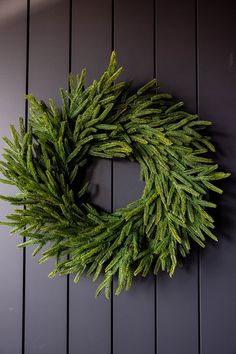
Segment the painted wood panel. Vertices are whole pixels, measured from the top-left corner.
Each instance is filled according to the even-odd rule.
[[[183,0],[179,2],[172,0],[157,0],[156,17],[157,28],[156,49],[156,69],[161,91],[168,92],[185,102],[186,109],[194,113],[197,111],[196,103],[196,87],[197,83],[196,70],[197,61],[196,50],[196,14],[195,1]],[[167,274],[160,274],[157,277],[157,306],[158,320],[157,325],[158,347],[158,354],[180,353],[193,354],[198,354],[198,260],[196,247],[194,247],[191,252],[190,257],[185,261],[184,268],[176,270],[175,275],[171,280]]]
[[[26,87],[25,83],[26,71],[26,40],[27,18],[27,0],[19,0],[18,5],[13,10],[14,1],[0,2],[0,43],[1,47],[0,62],[0,128],[1,136],[6,136],[10,137],[9,123],[18,124],[18,115],[24,116],[25,112],[25,104],[24,95]],[[0,333],[0,353],[9,354],[15,353],[20,354],[22,345],[22,300],[23,290],[23,251],[16,248],[16,245],[22,242],[21,238],[9,235],[9,228],[1,226],[0,231]],[[11,213],[13,209],[7,202],[0,201],[0,220],[4,219],[6,215]],[[12,186],[0,184],[0,194],[7,195],[13,195],[16,191]],[[1,154],[5,145],[1,140],[0,145]]]
[[[86,85],[90,84],[94,79],[98,79],[106,68],[109,61],[111,50],[112,8],[110,0],[92,1],[78,0],[80,1],[73,1],[72,10],[72,72],[77,75],[84,66],[87,70],[87,74]],[[92,279],[84,275],[80,280],[78,284],[74,284],[72,275],[70,278],[70,319],[69,324],[70,354],[85,354],[101,353],[106,354],[110,353],[111,343],[111,302],[106,299],[102,293],[99,298],[95,299],[95,292],[98,285],[102,278],[100,276],[97,282],[93,283]],[[97,195],[92,197],[92,202],[109,211],[111,210],[111,162],[103,159],[101,159],[91,165],[91,191],[97,190]]]
[[[59,87],[67,87],[67,79],[69,67],[69,2],[66,0],[61,0],[41,3],[36,0],[31,0],[30,5],[30,25],[29,48],[29,92],[33,93],[38,99],[48,100],[49,97],[55,100],[56,105],[60,105]],[[25,318],[25,354],[36,354],[40,353],[49,354],[55,353],[60,354],[66,354],[67,302],[66,277],[58,277],[51,279],[48,278],[48,274],[54,267],[54,260],[51,260],[41,265],[38,265],[39,256],[32,258],[32,248],[26,250]]]
[[[133,80],[136,88],[154,77],[154,5],[153,1],[142,2],[121,0],[115,2],[114,13],[114,47],[117,52],[119,62],[124,68],[121,78],[125,80]],[[129,292],[123,291],[118,297],[114,297],[113,318],[113,354],[119,354],[133,353],[138,354],[146,353],[151,354],[155,354],[155,322],[156,318],[155,307],[155,280],[153,275],[144,280],[142,277],[135,279]],[[113,201],[114,209],[124,206],[133,201],[141,196],[144,186],[139,179],[139,168],[138,164],[134,163],[114,161],[113,182]],[[114,280],[114,287],[116,288],[118,280]]]
[[[199,106],[201,116],[212,120],[214,124],[211,130],[217,149],[217,160],[224,169],[232,172],[232,177],[224,183],[225,194],[219,198],[220,202],[215,214],[217,225],[216,231],[219,238],[218,244],[213,243],[202,253],[201,262],[201,350],[202,354],[214,353],[219,354],[223,353],[227,354],[236,353],[235,329],[236,325],[236,297],[235,274],[236,264],[235,215],[236,211],[235,190],[235,179],[236,167],[235,163],[236,145],[236,126],[235,122],[236,102],[235,88],[236,84],[236,66],[235,62],[236,48],[235,38],[236,26],[236,9],[234,1],[226,0],[223,5],[220,0],[214,1],[214,7],[210,2],[199,0]]]

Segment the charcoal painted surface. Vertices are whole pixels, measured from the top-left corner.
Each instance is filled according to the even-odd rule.
[[[0,135],[9,135],[8,125],[17,122],[18,115],[24,116],[27,122],[27,108],[23,95],[28,91],[43,99],[52,98],[59,104],[58,87],[66,87],[68,72],[78,73],[85,65],[88,73],[87,83],[101,74],[106,67],[112,49],[116,50],[120,64],[125,68],[121,79],[133,80],[135,88],[156,76],[163,91],[168,91],[185,101],[188,111],[200,113],[202,119],[210,119],[215,123],[211,131],[217,146],[217,160],[225,170],[232,172],[232,178],[224,183],[225,193],[215,214],[219,239],[218,246],[210,242],[202,253],[196,247],[182,269],[178,269],[173,280],[164,274],[135,280],[130,291],[108,301],[102,296],[95,300],[94,293],[97,286],[84,276],[76,286],[72,278],[60,277],[50,280],[46,277],[54,265],[52,261],[40,266],[31,257],[31,248],[24,251],[15,248],[21,240],[16,236],[10,236],[8,228],[0,227],[0,354],[236,354],[236,242],[235,233],[236,193],[235,189],[236,121],[236,6],[233,0],[218,1],[202,0],[49,0],[1,0],[0,5]],[[97,191],[95,203],[111,211],[138,198],[141,194],[144,186],[139,180],[139,169],[137,164],[99,160],[92,173],[92,185]],[[12,209],[4,202],[0,203],[0,215],[2,219]],[[15,193],[15,189],[0,185],[0,194]]]

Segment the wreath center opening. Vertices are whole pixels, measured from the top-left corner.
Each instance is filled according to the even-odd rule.
[[[86,178],[90,183],[88,190],[89,201],[98,207],[109,212],[115,211],[116,209],[125,207],[130,203],[138,199],[142,196],[145,185],[145,182],[140,179],[140,165],[136,162],[132,162],[126,159],[120,160],[95,159],[88,168],[86,174]]]

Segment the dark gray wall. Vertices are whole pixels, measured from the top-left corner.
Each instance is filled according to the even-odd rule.
[[[10,235],[7,228],[0,227],[0,354],[236,354],[236,257],[235,220],[236,206],[234,182],[236,170],[234,159],[236,152],[236,126],[235,122],[236,104],[235,90],[236,78],[236,10],[233,0],[164,0],[49,0],[9,0],[0,2],[0,99],[1,135],[9,135],[8,128],[10,122],[16,122],[18,115],[23,115],[27,121],[27,107],[23,95],[29,91],[41,98],[53,97],[59,104],[58,87],[66,87],[68,72],[78,73],[85,65],[88,72],[88,83],[102,73],[107,64],[112,47],[116,49],[119,61],[125,68],[122,79],[133,80],[137,86],[156,76],[160,82],[162,88],[183,99],[188,109],[199,113],[203,119],[210,119],[215,123],[212,131],[218,150],[217,159],[224,168],[233,172],[233,177],[224,183],[225,193],[215,214],[220,244],[209,243],[203,253],[195,248],[183,269],[179,269],[172,280],[165,274],[135,280],[130,291],[108,301],[102,295],[95,301],[94,294],[97,285],[84,277],[76,286],[69,277],[59,277],[50,281],[46,276],[53,266],[52,262],[39,266],[36,259],[31,258],[31,250],[21,251],[15,247],[21,240]],[[122,162],[99,161],[92,176],[92,183],[99,186],[100,192],[95,202],[110,211],[137,198],[142,193],[143,185],[138,179],[139,172],[137,164]],[[1,202],[0,209],[1,218],[11,211],[6,202]],[[14,193],[14,189],[0,186],[0,193]]]

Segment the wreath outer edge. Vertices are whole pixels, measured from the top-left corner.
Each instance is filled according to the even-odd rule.
[[[222,190],[212,182],[230,177],[230,173],[221,172],[209,153],[216,152],[211,139],[200,132],[212,123],[205,120],[199,120],[198,115],[184,111],[182,101],[177,101],[169,94],[160,92],[155,78],[134,92],[131,92],[129,83],[116,81],[123,68],[117,68],[116,53],[112,52],[108,68],[99,79],[86,88],[84,84],[86,73],[85,69],[75,78],[69,74],[69,90],[61,89],[62,106],[59,110],[50,98],[48,106],[44,101],[38,101],[31,93],[26,97],[31,106],[30,111],[30,119],[26,128],[23,118],[19,117],[19,130],[10,124],[12,139],[3,138],[6,145],[0,162],[1,182],[16,186],[19,191],[15,196],[0,196],[0,198],[9,202],[17,208],[1,224],[13,227],[11,232],[27,238],[17,247],[36,246],[33,256],[43,251],[39,263],[43,263],[51,257],[55,257],[55,267],[48,277],[76,273],[74,280],[76,283],[85,271],[96,280],[102,272],[104,277],[97,290],[97,296],[104,288],[106,297],[110,296],[113,278],[118,273],[118,284],[115,294],[119,294],[123,288],[129,290],[133,278],[141,274],[145,277],[152,271],[156,275],[160,269],[167,272],[172,277],[176,268],[190,252],[193,243],[205,248],[206,237],[218,241],[212,231],[215,227],[213,218],[206,209],[217,207],[210,200],[210,191],[222,194]],[[86,169],[94,158],[117,159],[128,159],[139,163],[141,178],[146,182],[142,197],[123,208],[119,208],[111,214],[92,204],[89,199],[89,183],[85,177]]]

